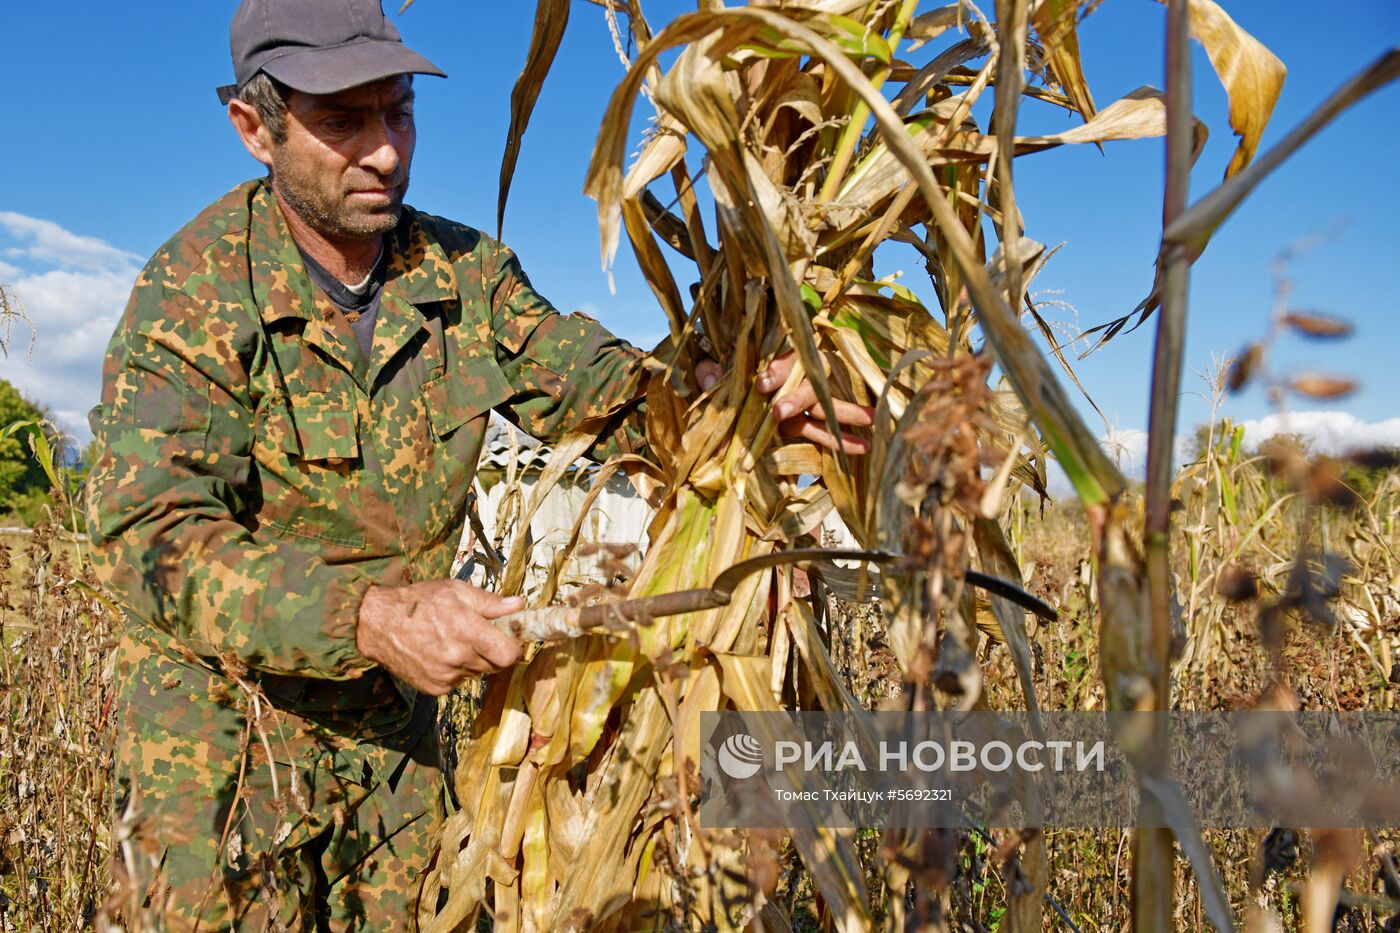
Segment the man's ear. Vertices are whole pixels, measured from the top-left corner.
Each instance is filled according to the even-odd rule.
[[[228,116],[243,144],[252,157],[266,166],[272,166],[273,142],[270,132],[255,108],[249,104],[235,98],[228,103]]]

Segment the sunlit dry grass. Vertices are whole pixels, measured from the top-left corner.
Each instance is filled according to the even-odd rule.
[[[0,924],[6,929],[78,930],[90,926],[107,896],[109,846],[106,831],[111,793],[111,756],[114,722],[111,705],[113,615],[93,588],[96,583],[82,561],[82,545],[50,523],[41,523],[28,535],[0,535],[0,719]]]

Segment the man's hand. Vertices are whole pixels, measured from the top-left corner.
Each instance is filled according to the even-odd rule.
[[[799,436],[831,450],[838,449],[838,441],[827,428],[825,417],[810,379],[803,379],[793,391],[775,400],[772,409],[781,433],[791,436]],[[775,358],[757,381],[758,390],[766,394],[776,392],[788,378],[796,360],[795,352],[790,351]],[[848,427],[870,427],[874,422],[874,408],[832,398],[837,424]],[[863,454],[869,450],[870,444],[865,439],[844,432],[840,434],[839,445],[849,455]]]
[[[772,409],[781,433],[788,436],[799,436],[831,450],[836,450],[839,444],[827,428],[822,410],[810,379],[804,379],[789,393],[775,400]],[[758,379],[757,387],[763,394],[772,394],[782,386],[792,371],[796,358],[794,352],[790,351],[777,357]],[[874,409],[833,398],[836,418],[840,425],[852,427],[868,427],[874,423]],[[706,358],[696,364],[695,375],[703,390],[708,391],[724,372],[716,361]],[[843,431],[839,445],[850,455],[863,454],[869,450],[869,441]]]
[[[360,607],[356,646],[364,657],[379,664],[423,694],[443,696],[469,675],[496,671],[516,663],[522,658],[522,647],[488,621],[524,609],[525,602],[519,597],[504,598],[462,581],[446,580],[417,583],[402,587],[370,587]]]

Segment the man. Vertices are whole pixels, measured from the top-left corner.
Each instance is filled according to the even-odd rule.
[[[601,435],[594,458],[639,448],[643,355],[585,317],[560,315],[532,289],[511,252],[478,232],[403,205],[415,140],[412,75],[443,73],[404,45],[375,0],[242,0],[230,30],[237,87],[220,91],[240,140],[269,176],[239,186],[203,211],[159,250],[142,272],[107,353],[102,402],[91,415],[99,452],[90,483],[89,520],[99,572],[127,609],[129,624],[116,653],[123,724],[117,753],[119,864],[130,930],[157,916],[170,929],[400,929],[409,926],[419,877],[430,859],[443,804],[433,700],[469,676],[513,665],[522,649],[489,624],[522,604],[447,578],[489,410],[493,408],[546,441],[587,423]],[[777,404],[788,429],[834,444],[803,412],[815,401],[805,384]],[[783,382],[792,364],[785,358],[767,373],[770,392]],[[844,419],[869,424],[869,411],[842,404]],[[720,369],[706,360],[696,374],[711,385]]]

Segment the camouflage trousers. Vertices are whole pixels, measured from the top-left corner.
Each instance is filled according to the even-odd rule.
[[[300,716],[241,715],[237,726],[223,703],[204,711],[225,718],[223,730],[173,729],[140,705],[126,703],[116,757],[117,796],[114,830],[119,907],[126,931],[386,931],[415,929],[416,900],[445,810],[434,702],[420,697],[407,727],[385,736],[357,740],[323,730],[308,730]],[[207,698],[185,696],[196,707],[207,705]]]

